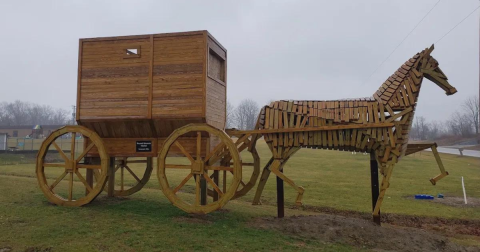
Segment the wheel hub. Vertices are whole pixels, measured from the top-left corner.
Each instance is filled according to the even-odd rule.
[[[66,161],[65,164],[65,170],[68,172],[75,172],[76,170],[76,162],[74,161]]]
[[[196,160],[196,161],[192,163],[192,168],[191,172],[194,174],[203,174],[204,172],[205,167],[205,163],[201,160]]]

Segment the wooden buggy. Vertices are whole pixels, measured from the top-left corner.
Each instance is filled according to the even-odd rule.
[[[80,39],[76,116],[78,126],[67,126],[54,131],[43,143],[37,157],[37,175],[40,186],[49,201],[58,205],[79,206],[89,203],[105,189],[109,196],[128,196],[140,190],[148,181],[152,173],[152,157],[158,157],[158,178],[163,192],[174,205],[189,213],[207,213],[222,207],[230,199],[244,195],[253,187],[258,177],[260,161],[255,149],[250,149],[248,163],[243,163],[239,153],[247,149],[248,139],[237,139],[237,144],[224,131],[226,116],[227,50],[206,31],[85,39]],[[70,153],[60,148],[55,139],[64,136],[71,138]],[[144,163],[144,168],[140,173],[130,168],[135,163]],[[47,158],[48,149],[59,154],[60,158]],[[246,176],[242,176],[242,167],[251,167]],[[134,183],[125,183],[127,175],[133,177]],[[48,169],[63,170],[49,176]],[[68,182],[65,186],[57,186],[61,181]],[[182,190],[196,192],[183,195]],[[85,189],[73,189],[82,184]],[[187,182],[194,184],[186,187]],[[79,149],[79,141],[83,142]],[[170,169],[173,175],[169,176]]]
[[[242,196],[254,187],[260,173],[260,159],[255,148],[257,139],[263,136],[273,156],[263,169],[253,204],[258,204],[267,179],[272,171],[280,181],[285,181],[298,192],[296,203],[301,205],[304,189],[282,173],[283,167],[292,155],[302,148],[371,152],[372,195],[373,215],[379,222],[380,208],[395,164],[406,155],[431,147],[434,151],[441,173],[430,181],[434,184],[447,175],[438,155],[435,143],[421,144],[409,143],[409,135],[423,78],[427,78],[451,95],[457,92],[432,56],[433,46],[413,56],[382,84],[372,97],[343,100],[317,101],[274,101],[260,111],[255,129],[246,131],[224,130],[226,117],[227,50],[206,31],[87,39],[80,39],[76,119],[79,126],[67,126],[53,132],[43,143],[37,157],[37,177],[42,190],[50,202],[60,205],[79,206],[89,203],[105,189],[109,196],[128,196],[143,188],[152,174],[152,158],[157,156],[157,176],[163,192],[174,205],[189,213],[207,213],[219,209],[231,199]],[[55,141],[62,136],[72,140],[67,152]],[[283,185],[277,192],[279,209],[283,208]],[[130,167],[143,163],[140,171]],[[378,184],[378,170],[382,176],[382,183]],[[133,177],[133,182],[128,182],[126,176]]]

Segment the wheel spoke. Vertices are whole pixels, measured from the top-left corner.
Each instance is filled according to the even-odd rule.
[[[100,172],[97,170],[93,170],[94,178],[98,183],[99,175],[100,177]],[[77,167],[78,169],[78,166]]]
[[[72,132],[72,136],[71,149],[71,160],[75,160],[75,142],[76,132]],[[73,173],[72,176],[73,178]]]
[[[203,175],[207,181],[207,182],[211,184],[214,189],[220,196],[220,197],[224,195],[223,194],[221,190],[220,189],[208,175],[209,174],[205,173]]]
[[[122,165],[121,170],[121,191],[124,191],[124,169]]]
[[[175,144],[185,156],[186,157],[193,163],[195,160],[193,158],[185,149],[179,142],[178,140],[174,142],[176,143]]]
[[[115,172],[119,171],[117,170],[119,169],[123,166],[121,165],[117,165],[115,168]]]
[[[220,159],[226,155],[229,154],[229,149],[226,149],[222,151],[219,155],[215,156],[214,157],[209,159],[208,163],[212,163],[212,164],[217,162]]]
[[[197,160],[201,160],[201,132],[197,132],[197,141],[196,158]]]
[[[77,171],[75,173],[81,182],[85,185],[86,189],[90,192],[93,190],[88,183],[80,173],[77,169]]]
[[[208,163],[213,163],[215,162],[210,162],[210,160],[218,151],[222,149],[225,145],[222,141],[220,144],[219,144],[209,153],[208,154],[205,159],[205,163],[207,164]]]
[[[145,160],[130,160],[132,161],[128,161],[128,163],[147,163],[147,161]]]
[[[249,139],[247,138],[251,136],[247,134],[237,139],[237,141],[235,143],[236,147],[237,146],[242,143],[246,141],[247,140]]]
[[[181,169],[191,169],[191,165],[186,165],[170,164],[165,164],[165,168]]]
[[[63,167],[63,168],[65,167],[65,163],[45,163],[44,162],[43,167]]]
[[[195,194],[196,192],[195,204],[196,206],[200,205],[200,200],[201,196],[200,198],[201,190],[200,181],[200,177],[199,175],[195,175],[196,179],[196,187]]]
[[[247,185],[242,181],[244,180],[240,180],[241,185],[244,187]]]
[[[53,190],[61,181],[67,174],[67,173],[65,170],[62,174],[62,175],[59,176],[50,187],[51,190]]]
[[[229,171],[233,173],[233,169],[232,167],[220,166],[207,166],[207,170],[218,170]]]
[[[81,164],[77,164],[77,168],[83,168],[90,169],[101,170],[102,168],[102,166],[100,165],[92,165],[80,163]]]
[[[73,195],[73,172],[70,172],[68,193],[68,201],[72,201]]]
[[[68,157],[66,155],[61,148],[57,145],[55,141],[52,142],[52,143],[55,148],[59,153],[65,161],[69,161]]]
[[[140,183],[141,181],[129,167],[125,165],[124,168],[127,169],[127,170],[137,181],[138,182]]]
[[[80,162],[81,159],[91,150],[94,145],[94,143],[93,142],[89,144],[80,155],[76,160],[77,163]]]
[[[226,193],[227,187],[227,182],[226,184],[227,177],[227,173],[225,172],[228,172],[224,170],[223,173],[223,192]]]
[[[178,186],[173,189],[173,193],[176,194],[188,181],[193,175],[191,172],[190,174],[186,175],[188,176],[184,178]]]

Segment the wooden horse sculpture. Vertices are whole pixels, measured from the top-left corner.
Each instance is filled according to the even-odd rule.
[[[424,76],[446,91],[447,95],[455,94],[457,90],[449,84],[446,76],[441,70],[437,61],[431,55],[434,45],[415,55],[401,66],[394,74],[390,76],[370,98],[323,101],[276,101],[262,108],[257,122],[256,129],[275,129],[269,133],[262,133],[273,155],[263,172],[253,203],[259,204],[262,191],[271,171],[299,192],[295,203],[300,204],[305,190],[282,173],[283,167],[290,157],[301,148],[319,148],[346,151],[373,152],[377,161],[380,165],[379,169],[383,177],[381,184],[379,196],[372,213],[377,217],[395,165],[405,154],[410,131],[419,94]],[[295,128],[305,128],[301,131],[296,131]]]

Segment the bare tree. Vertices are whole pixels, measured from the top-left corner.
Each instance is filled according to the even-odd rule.
[[[236,122],[235,117],[235,109],[233,105],[229,102],[227,102],[226,109],[226,128],[231,128],[235,127]]]
[[[411,131],[412,131],[412,135],[416,138],[422,140],[426,140],[429,132],[429,126],[427,122],[426,121],[425,117],[421,116],[417,117]]]
[[[68,111],[61,109],[55,109],[49,106],[43,105],[33,104],[16,100],[15,102],[9,103],[4,102],[0,104],[0,125],[36,125],[34,124],[61,125],[68,123]]]
[[[427,139],[435,140],[439,138],[440,136],[444,134],[443,128],[442,127],[442,123],[437,121],[432,121],[434,122],[429,123],[429,129]]]
[[[259,108],[258,104],[254,101],[249,99],[245,99],[238,105],[234,112],[237,125],[239,129],[247,130],[252,129],[255,127],[256,120],[259,112]]]
[[[473,128],[469,118],[469,115],[460,113],[461,112],[456,111],[447,122],[447,126],[451,134],[456,135],[458,135],[464,137],[470,137],[473,133]]]
[[[480,124],[479,123],[479,97],[477,96],[472,96],[467,99],[466,99],[462,105],[463,109],[464,107],[465,112],[468,116],[472,125],[475,129],[475,132],[478,136]]]

